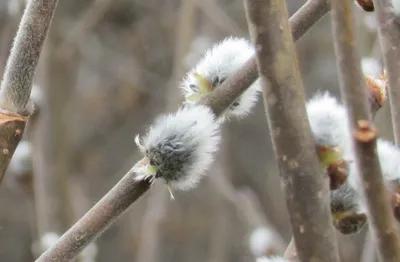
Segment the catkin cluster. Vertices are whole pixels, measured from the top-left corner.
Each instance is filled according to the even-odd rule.
[[[257,100],[260,87],[258,80],[238,98],[219,116],[215,116],[210,109],[196,103],[202,98],[217,88],[233,73],[237,70],[254,54],[254,50],[250,42],[245,39],[229,37],[207,50],[195,67],[188,72],[182,80],[179,86],[185,98],[184,104],[177,112],[159,117],[148,129],[147,133],[142,137],[137,136],[135,141],[143,157],[133,168],[139,180],[150,177],[154,180],[161,179],[168,187],[172,196],[173,189],[187,190],[196,186],[209,168],[218,149],[221,138],[219,129],[223,122],[233,117],[241,118],[249,113]]]

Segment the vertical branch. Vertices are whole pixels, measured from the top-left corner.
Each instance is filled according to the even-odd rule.
[[[400,26],[396,22],[390,1],[386,0],[374,0],[375,11],[378,21],[378,33],[383,56],[384,64],[387,72],[389,85],[389,92],[390,107],[395,141],[398,146],[400,142],[400,70],[399,72],[400,64],[400,48],[398,48],[400,41]]]
[[[339,261],[338,252],[329,206],[329,195],[327,177],[324,176],[315,152],[315,143],[312,136],[306,113],[302,82],[297,67],[296,55],[288,22],[288,15],[285,1],[275,0],[246,0],[245,4],[250,33],[256,48],[257,63],[263,86],[263,97],[275,152],[277,158],[284,190],[298,256],[300,261]]]
[[[375,130],[371,126],[371,115],[369,111],[368,100],[363,78],[361,73],[359,56],[356,49],[354,24],[352,10],[352,2],[348,1],[332,0],[332,25],[334,37],[335,54],[336,54],[340,80],[340,88],[343,99],[348,108],[351,130],[354,136],[355,166],[356,173],[359,173],[362,184],[362,194],[367,207],[367,214],[372,235],[377,245],[379,255],[382,261],[400,261],[400,240],[396,228],[396,223],[390,206],[389,205],[387,192],[384,184],[376,149],[376,141],[377,135]]]
[[[22,18],[6,67],[1,85],[0,98],[0,107],[15,113],[23,113],[27,110],[27,106],[31,91],[32,82],[36,66],[38,62],[42,48],[45,39],[57,4],[57,0],[34,0],[29,1]]]
[[[10,160],[23,134],[27,120],[28,110],[27,106],[31,91],[32,82],[36,66],[38,62],[43,44],[57,4],[57,0],[30,0],[25,10],[8,60],[6,66],[1,86],[0,95],[0,108],[3,109],[0,113],[0,145],[2,149],[0,153],[0,184],[4,176],[4,173],[8,166]]]

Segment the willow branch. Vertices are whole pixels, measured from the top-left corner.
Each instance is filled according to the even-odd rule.
[[[398,48],[400,41],[400,27],[395,19],[390,1],[386,0],[374,0],[375,11],[378,21],[378,33],[385,67],[388,75],[390,107],[395,141],[398,146],[400,142],[400,70],[399,72],[400,64],[400,48]]]
[[[24,113],[27,109],[26,107],[29,101],[34,73],[41,53],[42,47],[52,20],[57,3],[57,0],[34,0],[29,1],[24,13],[16,36],[12,48],[6,67],[1,85],[0,98],[0,107],[15,113]]]
[[[400,261],[400,240],[397,232],[395,219],[389,203],[387,191],[384,185],[381,169],[376,149],[376,142],[377,136],[376,132],[371,126],[371,116],[368,106],[368,99],[364,84],[363,78],[361,73],[359,56],[355,47],[355,30],[352,9],[352,2],[348,1],[332,0],[332,26],[333,30],[335,51],[340,80],[340,88],[343,99],[349,110],[349,116],[352,132],[354,136],[355,166],[362,181],[362,194],[367,207],[367,214],[372,235],[377,245],[378,253],[382,261]]]
[[[73,225],[59,240],[56,244],[41,255],[35,262],[46,262],[51,261],[64,262],[72,260],[82,250],[91,242],[97,239],[115,220],[118,216],[150,188],[148,181],[133,182],[134,173],[128,172],[117,185],[112,188],[104,197],[89,210],[87,214]],[[223,84],[226,87],[221,86],[210,94],[212,98],[203,100],[202,103],[210,107],[217,116],[221,114],[241,93],[246,90],[257,77],[257,68],[255,68],[255,73],[252,80],[240,80],[242,77],[246,78],[247,70],[241,70],[230,77],[227,81],[229,85]],[[298,37],[313,25],[311,22],[305,23],[310,27],[300,30],[303,25],[297,24],[309,19],[315,23],[322,17],[321,10],[326,9],[326,14],[328,3],[324,0],[311,0],[292,17],[295,17],[292,27],[297,29],[293,31],[299,30]],[[234,88],[231,84],[239,80],[241,85],[240,92],[237,92],[238,87]],[[319,8],[312,8],[311,3],[319,3]],[[221,89],[226,91],[215,93]],[[231,91],[235,95],[230,95]],[[222,107],[219,103],[223,103]]]
[[[258,77],[257,65],[255,55],[247,61],[248,62],[226,80],[215,90],[209,95],[203,98],[200,103],[204,105],[218,105],[213,108],[215,114],[220,114],[230,105],[231,101],[235,101]],[[328,0],[308,0],[290,19],[290,26],[292,30],[293,39],[296,41],[302,37],[308,30],[326,14],[327,14],[330,8]]]
[[[301,79],[297,66],[296,55],[288,22],[288,15],[285,1],[275,0],[246,0],[245,4],[250,33],[256,49],[258,69],[262,80],[264,101],[270,130],[284,191],[298,257],[300,261],[339,261],[338,250],[329,205],[329,191],[326,177],[319,175],[323,172],[315,152],[315,143],[312,136],[305,108],[305,101]]]
[[[23,134],[29,113],[27,107],[28,101],[30,96],[33,77],[48,30],[57,4],[57,0],[31,0],[28,4],[25,10],[7,62],[1,86],[0,95],[0,114],[0,144],[2,149],[0,153],[0,183],[16,148]]]

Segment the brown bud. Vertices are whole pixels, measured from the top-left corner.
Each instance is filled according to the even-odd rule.
[[[348,175],[348,163],[345,161],[341,160],[330,164],[329,165],[327,169],[327,174],[329,175],[330,181],[330,190],[334,190],[337,189],[346,182]]]
[[[370,76],[365,76],[366,86],[379,105],[381,107],[386,100],[387,98],[387,85],[386,70],[380,77],[379,79],[374,78]]]
[[[374,5],[372,0],[356,0],[356,1],[363,10],[367,12],[373,12],[374,10]]]
[[[363,213],[358,213],[351,211],[347,212],[340,212],[336,214],[333,215],[333,222],[335,227],[343,234],[353,234],[359,232],[367,222],[367,216]]]
[[[376,130],[372,127],[371,126],[369,121],[365,120],[359,120],[357,123],[358,128],[357,130],[353,132],[353,134],[357,141],[366,143],[370,142],[375,139],[376,139],[377,135],[377,134]]]

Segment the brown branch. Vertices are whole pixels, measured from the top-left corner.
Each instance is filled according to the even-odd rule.
[[[389,86],[389,92],[390,107],[395,141],[398,146],[400,142],[400,70],[399,72],[400,64],[400,48],[398,48],[400,41],[400,27],[395,19],[390,1],[386,0],[374,0],[375,11],[378,21],[378,33],[383,56],[384,64],[387,71]]]
[[[28,5],[24,12],[6,67],[1,85],[0,96],[0,108],[3,109],[0,113],[0,144],[1,148],[0,157],[0,184],[2,180],[11,158],[23,134],[28,116],[27,106],[31,91],[32,82],[35,70],[47,32],[51,22],[57,2],[56,0],[43,0],[39,1],[29,1]]]
[[[115,187],[110,190],[86,215],[72,226],[60,239],[56,244],[41,255],[35,262],[51,261],[64,262],[71,260],[92,241],[93,241],[113,223],[118,216],[150,188],[148,181],[137,182],[133,182],[134,173],[128,172]],[[213,110],[218,117],[241,93],[246,90],[257,77],[257,68],[255,68],[255,74],[251,80],[247,76],[247,69],[239,71],[227,80],[228,84],[215,90],[226,90],[213,95],[215,91],[212,92],[212,98],[203,102]],[[311,0],[294,15],[298,17],[295,21],[299,23],[305,21],[299,17],[305,16],[312,21],[317,22],[322,16],[319,8],[314,9],[306,8],[311,6],[310,3],[319,3],[322,7],[327,5],[326,0]],[[231,84],[235,81],[240,81],[240,92],[237,92],[238,87],[234,88]],[[297,28],[294,32],[303,26],[299,24],[293,24],[292,27]],[[307,30],[301,30],[303,34]],[[235,95],[229,93],[234,91]],[[312,23],[307,23],[310,27]],[[222,102],[224,106],[218,104]],[[302,36],[299,33],[298,37]]]
[[[263,86],[263,94],[270,130],[284,191],[298,257],[300,261],[339,261],[338,250],[330,210],[328,205],[329,197],[327,178],[318,174],[323,173],[315,151],[315,144],[307,118],[302,83],[297,64],[293,41],[288,22],[288,16],[285,1],[275,0],[246,0],[245,4],[250,33],[256,47],[257,62]]]
[[[373,237],[376,242],[379,255],[382,261],[400,261],[400,240],[397,232],[395,219],[389,203],[387,191],[385,187],[376,149],[376,141],[377,135],[375,130],[371,126],[371,115],[368,107],[368,97],[365,89],[360,67],[360,60],[356,49],[355,36],[355,30],[352,9],[352,1],[332,0],[332,26],[333,30],[335,51],[340,80],[340,89],[344,102],[348,108],[351,127],[354,137],[355,160],[356,170],[359,171],[363,186],[362,191],[363,197],[367,207],[367,213],[369,224]]]
[[[218,105],[213,108],[214,113],[218,115],[222,113],[231,103],[231,101],[235,101],[258,77],[257,65],[255,56],[251,57],[247,63],[234,73],[215,90],[209,95],[203,98],[200,103],[204,105]],[[292,29],[293,37],[295,41],[299,39],[317,22],[329,11],[329,0],[309,0],[290,18],[290,25]]]

